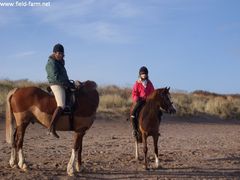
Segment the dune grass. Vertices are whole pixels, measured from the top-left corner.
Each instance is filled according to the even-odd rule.
[[[171,93],[173,102],[177,110],[177,116],[192,116],[205,114],[207,115],[216,116],[225,119],[240,119],[240,95],[222,95],[214,93],[203,91],[197,91],[190,93]],[[121,116],[128,116],[129,114],[130,107],[132,103],[131,96],[131,88],[121,88],[113,85],[109,86],[98,87],[98,91],[100,96],[100,102],[98,110],[99,113]],[[3,116],[5,112],[5,102],[7,94],[10,90],[16,87],[36,86],[42,88],[46,88],[47,83],[33,82],[26,80],[11,81],[9,80],[0,80],[0,116]]]

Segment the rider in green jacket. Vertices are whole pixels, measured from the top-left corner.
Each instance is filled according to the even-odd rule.
[[[66,95],[65,88],[70,86],[70,82],[64,64],[65,66],[64,55],[64,47],[60,44],[56,44],[53,49],[53,53],[49,58],[46,67],[47,74],[47,78],[50,84],[50,87],[55,97],[57,103],[57,107],[54,112],[52,117],[51,122],[49,129],[50,133],[56,137],[57,138],[59,138],[55,130],[55,125],[58,120],[60,117],[65,107],[66,97]]]
[[[65,70],[64,63],[65,63],[63,59],[61,60],[56,61],[55,58],[56,57],[50,56],[48,60],[48,62],[46,66],[47,76],[47,78],[50,84],[53,85],[55,84],[56,85],[68,86],[69,82],[69,80],[66,69]]]

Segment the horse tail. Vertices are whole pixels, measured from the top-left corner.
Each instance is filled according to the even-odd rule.
[[[7,143],[12,144],[13,140],[13,124],[14,126],[13,118],[13,114],[10,102],[12,96],[15,92],[18,89],[16,88],[14,89],[12,89],[8,94],[6,100],[6,141]]]

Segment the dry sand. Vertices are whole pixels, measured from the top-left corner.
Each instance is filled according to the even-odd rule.
[[[144,170],[143,161],[136,161],[134,155],[134,142],[131,133],[131,128],[130,123],[125,120],[125,117],[121,118],[108,119],[102,117],[97,118],[92,127],[84,137],[83,150],[82,154],[84,170],[74,177],[68,177],[66,169],[70,156],[72,144],[72,132],[59,132],[60,140],[47,135],[47,130],[38,124],[30,125],[27,130],[25,137],[24,147],[24,151],[29,170],[24,172],[17,168],[13,169],[8,165],[10,154],[10,149],[9,145],[5,143],[5,127],[4,120],[0,119],[0,179],[99,179],[189,179],[240,179],[240,121],[230,120],[223,120],[207,117],[202,117],[182,118],[164,115],[160,128],[161,136],[159,140],[159,156],[161,168],[154,170],[154,158],[152,142],[152,138],[148,138],[149,150],[148,157],[152,168],[148,171]],[[140,157],[143,158],[142,146],[140,146]]]

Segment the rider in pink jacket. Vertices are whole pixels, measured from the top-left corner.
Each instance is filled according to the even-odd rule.
[[[133,102],[137,102],[139,99],[143,100],[147,100],[145,99],[154,91],[154,87],[151,81],[150,80],[146,80],[146,82],[142,81],[142,79],[140,79],[136,81],[133,87],[132,92],[132,98]]]
[[[132,98],[133,102],[135,105],[132,111],[131,115],[133,126],[134,131],[133,133],[136,138],[138,129],[137,113],[144,104],[147,97],[154,91],[154,87],[151,81],[149,80],[148,75],[148,69],[144,66],[140,68],[139,73],[139,78],[135,83],[132,90]]]

